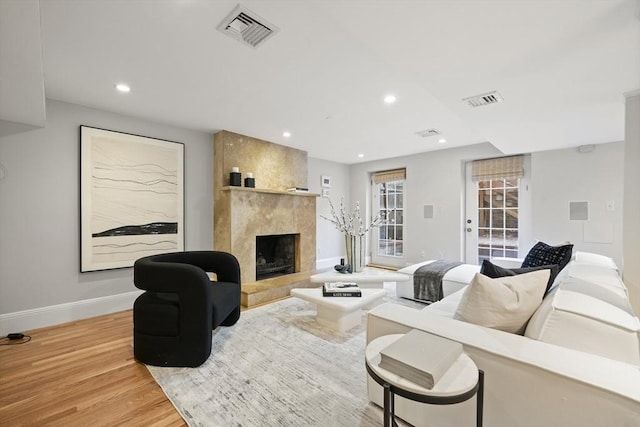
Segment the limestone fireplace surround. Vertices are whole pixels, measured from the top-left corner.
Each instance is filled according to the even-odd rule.
[[[256,281],[256,236],[287,234],[296,234],[295,272],[311,272],[315,271],[316,235],[316,194],[306,193],[290,193],[285,190],[291,187],[307,187],[307,152],[227,131],[220,131],[214,135],[214,249],[232,253],[239,260],[243,287]],[[234,187],[229,185],[229,177],[232,167],[239,167],[244,178],[249,171],[254,175],[256,188]]]

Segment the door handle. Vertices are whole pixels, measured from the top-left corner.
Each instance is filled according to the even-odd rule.
[[[466,229],[467,232],[471,232],[472,231],[472,227],[471,229],[470,227]]]

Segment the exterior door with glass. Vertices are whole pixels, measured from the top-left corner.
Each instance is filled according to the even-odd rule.
[[[372,205],[382,217],[387,219],[386,223],[371,231],[371,249],[372,263],[385,266],[401,267],[405,265],[404,249],[405,223],[404,209],[405,205],[405,172],[403,168],[402,170],[382,172],[373,176],[372,185]],[[386,177],[381,175],[387,173]],[[396,172],[394,175],[389,172]]]
[[[464,227],[466,250],[466,263],[481,264],[484,259],[489,260],[494,257],[504,257],[517,258],[523,237],[530,233],[529,219],[530,215],[530,199],[528,189],[528,173],[525,177],[525,163],[530,164],[527,157],[517,156],[521,158],[515,164],[515,170],[508,161],[506,167],[501,159],[488,159],[495,164],[490,165],[491,173],[486,173],[483,177],[476,169],[474,177],[473,161],[467,164],[466,177],[466,215]]]

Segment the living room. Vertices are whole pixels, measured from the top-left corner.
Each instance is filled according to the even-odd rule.
[[[129,309],[137,295],[130,268],[80,273],[79,129],[82,125],[183,143],[185,147],[185,248],[190,251],[214,249],[213,134],[224,129],[279,144],[293,146],[309,152],[306,184],[312,193],[322,193],[321,176],[331,176],[330,197],[337,204],[342,196],[349,207],[371,199],[371,173],[406,167],[406,231],[403,264],[441,258],[464,260],[464,205],[465,163],[475,160],[524,153],[530,166],[527,177],[531,197],[528,226],[521,238],[522,254],[538,240],[556,243],[570,240],[579,250],[607,255],[622,267],[635,310],[639,313],[638,218],[639,115],[638,6],[637,1],[590,2],[581,15],[579,2],[559,2],[560,13],[552,7],[538,8],[527,2],[508,8],[489,1],[483,7],[510,20],[509,35],[482,35],[495,50],[486,58],[497,62],[484,72],[455,57],[440,71],[432,63],[446,64],[445,48],[432,52],[435,61],[413,63],[415,54],[381,60],[374,54],[358,65],[351,63],[335,37],[322,51],[334,54],[313,60],[337,65],[304,79],[287,76],[292,87],[284,92],[281,81],[265,80],[270,72],[276,74],[305,61],[296,56],[276,69],[259,67],[268,51],[243,46],[212,28],[237,4],[233,2],[195,3],[196,11],[215,9],[207,36],[219,36],[216,47],[231,55],[206,62],[202,66],[234,70],[232,57],[244,64],[258,60],[254,72],[238,76],[260,87],[260,79],[274,88],[252,91],[238,83],[239,99],[227,100],[215,91],[204,94],[232,107],[223,117],[204,110],[190,118],[177,113],[189,105],[209,105],[192,89],[162,99],[163,86],[178,85],[189,79],[197,55],[184,57],[179,54],[189,39],[160,47],[142,35],[134,50],[144,45],[157,58],[170,51],[185,69],[170,82],[161,73],[154,85],[143,88],[135,83],[157,78],[154,70],[137,62],[151,61],[151,53],[140,51],[114,56],[109,39],[92,33],[102,15],[114,18],[125,4],[93,2],[81,6],[63,2],[2,2],[2,31],[18,31],[9,37],[2,33],[2,127],[0,139],[0,336]],[[363,2],[345,2],[344,7],[266,2],[247,2],[242,4],[275,22],[282,30],[264,43],[265,50],[285,37],[287,50],[299,24],[287,28],[284,10],[299,18],[323,17],[323,23],[334,22],[336,34],[348,36],[348,48],[373,49],[344,28],[349,24],[334,15],[353,16]],[[307,88],[335,75],[341,75],[319,91],[330,91],[332,84],[343,80],[342,90],[361,78],[354,92],[369,84],[376,91],[360,96],[377,106],[351,109],[334,91],[320,102],[334,101],[323,116],[297,119],[298,92],[311,99]],[[327,198],[317,198],[317,269],[333,267],[345,254],[343,235],[318,216],[331,214]],[[539,46],[528,39],[533,31],[521,35],[530,50],[510,60],[500,58],[516,51],[499,45],[523,23],[576,16],[570,34],[564,34],[562,23],[549,24],[549,39]],[[177,9],[191,2],[167,2],[148,28],[149,34],[182,32],[174,16],[195,13]],[[395,12],[386,19],[407,15],[429,16],[431,4],[408,3],[396,8],[382,2],[366,13],[377,24],[385,13]],[[585,239],[585,221],[569,220],[568,203],[574,201],[589,201],[589,220],[605,231],[606,239]],[[471,110],[460,100],[464,97],[495,90],[501,91],[505,101]],[[402,125],[401,114],[407,114],[409,143],[385,128],[387,114]],[[444,73],[460,87],[447,93],[417,84],[423,80],[445,81]],[[383,70],[367,76],[374,57],[375,67],[392,62],[386,73],[405,82],[378,82]],[[413,133],[432,127],[442,131],[447,143],[417,137]],[[359,135],[353,127],[341,129],[349,119],[357,120],[372,109],[375,113],[363,119],[368,129]],[[25,56],[5,57],[7,40],[25,40],[19,48]],[[90,71],[85,72],[84,86],[74,87],[75,77],[64,76],[78,71],[85,60]],[[131,94],[116,93],[113,84],[131,78]],[[151,12],[140,2],[132,9],[134,23]],[[497,79],[490,74],[509,66],[516,77]],[[394,87],[398,97],[396,105],[384,105],[382,99]],[[444,9],[442,16],[460,15],[465,24],[475,21],[468,14]],[[99,76],[101,88],[90,87],[95,69],[110,70]],[[305,126],[317,133],[312,143],[301,141]],[[433,109],[429,114],[418,109],[404,110],[403,101]],[[275,103],[292,105],[276,116],[271,100],[280,94]],[[537,114],[523,119],[523,104],[530,102]],[[526,84],[536,86],[541,96],[531,100]],[[137,64],[135,77],[126,76],[126,63]],[[434,206],[433,218],[423,218],[424,205]],[[104,52],[104,60],[88,60],[89,52]],[[497,119],[514,121],[506,127],[492,126]],[[118,20],[112,23],[112,30],[131,27]],[[19,88],[18,96],[5,96],[10,86]],[[290,139],[281,136],[285,126],[292,130]],[[572,54],[579,57],[576,63],[563,64]],[[585,60],[597,56],[607,67]],[[154,94],[161,102],[139,100]],[[556,105],[573,106],[571,110],[554,110]],[[446,26],[440,21],[427,35]],[[404,71],[395,69],[403,61],[409,62]],[[395,52],[394,46],[384,46],[383,53]],[[453,39],[451,50],[465,44]],[[445,116],[442,110],[453,109],[456,114]],[[430,115],[448,120],[434,123]],[[476,11],[468,2],[458,5]],[[541,69],[526,73],[535,63]],[[304,31],[306,41],[316,40]],[[126,37],[114,46],[128,44]],[[9,62],[13,72],[3,72]]]

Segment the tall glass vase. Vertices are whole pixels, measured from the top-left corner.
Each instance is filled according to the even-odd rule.
[[[347,254],[347,261],[351,266],[353,272],[362,272],[364,268],[365,260],[365,253],[364,255],[365,247],[364,236],[345,235],[346,246]]]

